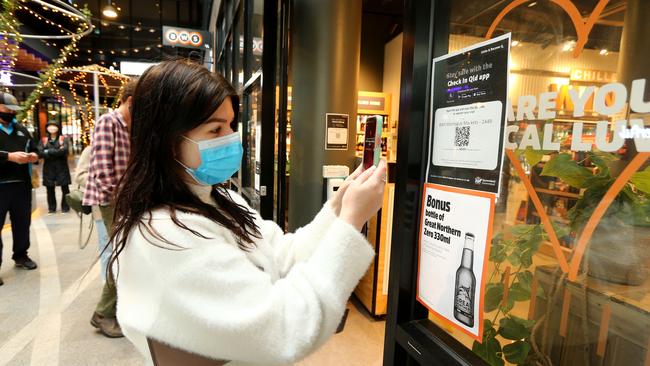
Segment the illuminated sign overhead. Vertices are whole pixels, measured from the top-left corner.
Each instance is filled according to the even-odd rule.
[[[120,72],[125,75],[132,75],[137,76],[142,75],[146,69],[158,63],[139,62],[125,61],[121,61],[120,64]]]
[[[615,82],[617,79],[617,73],[610,71],[581,69],[575,68],[571,70],[570,77],[571,81],[595,82],[606,83]]]
[[[168,46],[194,48],[210,48],[209,46],[211,37],[209,32],[193,29],[175,27],[167,26],[163,26],[162,34],[163,40],[163,45]]]
[[[0,74],[0,85],[8,86],[12,86],[14,85],[12,81],[11,75],[9,72],[1,71]]]

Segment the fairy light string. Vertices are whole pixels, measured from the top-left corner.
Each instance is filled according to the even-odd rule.
[[[18,31],[20,24],[15,16],[16,4],[14,0],[1,0],[2,8],[3,9],[0,13],[0,36],[0,71],[5,70],[14,70],[16,65],[17,59],[19,52],[19,46],[22,41],[22,37]],[[9,92],[8,85],[2,85],[2,91]],[[9,34],[13,34],[13,36],[9,36]]]
[[[84,22],[79,22],[77,29],[77,33],[72,36],[70,43],[63,47],[58,58],[48,65],[39,75],[40,80],[36,87],[23,103],[24,110],[18,115],[18,119],[25,123],[29,123],[29,116],[33,115],[34,109],[39,102],[42,95],[48,92],[56,96],[61,96],[61,101],[65,100],[61,95],[57,85],[57,81],[61,71],[71,54],[78,52],[78,43],[81,38],[81,34],[89,28],[88,24]],[[90,17],[91,14],[86,5],[81,11],[86,17]],[[15,8],[15,0],[1,0],[13,3]]]

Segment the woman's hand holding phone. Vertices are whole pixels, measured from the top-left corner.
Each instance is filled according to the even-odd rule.
[[[343,198],[346,191],[351,182],[359,176],[363,171],[363,167],[361,164],[352,174],[347,177],[343,183],[335,193],[333,197],[330,201],[330,206],[336,215],[339,216],[340,214],[342,203]]]
[[[347,183],[342,198],[339,218],[360,230],[367,221],[381,208],[382,204],[386,178],[387,165],[385,159],[382,159],[377,167],[372,166]]]

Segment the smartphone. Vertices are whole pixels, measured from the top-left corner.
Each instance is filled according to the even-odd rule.
[[[363,158],[364,171],[372,166],[378,166],[381,156],[381,140],[383,121],[383,116],[377,115],[366,117],[365,128]]]

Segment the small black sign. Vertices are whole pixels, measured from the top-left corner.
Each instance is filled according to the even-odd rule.
[[[349,115],[345,114],[327,113],[326,116],[326,150],[347,150],[348,148]]]

